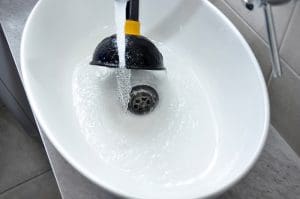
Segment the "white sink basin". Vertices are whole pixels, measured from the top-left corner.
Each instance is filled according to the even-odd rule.
[[[142,33],[149,38],[153,39],[162,52],[169,77],[159,83],[160,102],[154,113],[141,117],[122,113],[116,93],[114,74],[113,70],[89,65],[90,57],[99,41],[115,32],[113,1],[101,0],[40,0],[28,19],[22,40],[21,55],[21,62],[25,88],[32,108],[43,130],[53,144],[68,162],[72,164],[78,171],[97,184],[119,195],[132,198],[204,198],[217,195],[223,192],[243,177],[256,161],[263,147],[267,134],[269,122],[269,106],[266,87],[260,68],[250,48],[235,27],[214,7],[206,0],[141,0],[141,11]]]

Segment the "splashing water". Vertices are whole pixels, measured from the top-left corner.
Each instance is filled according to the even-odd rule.
[[[161,190],[163,186],[168,188],[186,186],[200,180],[205,183],[206,177],[214,171],[214,166],[218,156],[219,148],[219,135],[208,93],[202,84],[206,85],[206,79],[205,66],[201,67],[191,57],[177,49],[172,50],[160,43],[159,48],[165,57],[165,66],[173,66],[168,68],[168,77],[162,82],[156,82],[160,85],[157,90],[161,100],[155,111],[145,117],[141,117],[131,114],[122,114],[122,108],[119,104],[118,97],[122,100],[122,104],[127,108],[128,93],[131,88],[130,84],[134,85],[135,75],[130,82],[131,71],[125,69],[125,50],[123,59],[120,63],[120,69],[114,71],[104,67],[95,67],[86,65],[91,58],[89,57],[79,63],[74,72],[72,85],[73,93],[73,101],[80,131],[85,138],[87,143],[97,155],[102,163],[125,176],[129,176],[128,183],[135,182],[151,187],[155,190]],[[119,37],[118,44],[125,44],[125,40],[121,39],[124,34],[124,23],[121,19],[125,11],[125,2],[124,6],[116,5],[116,20]],[[200,154],[201,158],[195,158],[195,151]],[[119,55],[123,51],[119,49]]]
[[[88,144],[102,161],[110,167],[119,171],[135,182],[148,185],[155,188],[168,187],[166,188],[185,186],[193,183],[198,180],[204,183],[207,175],[214,171],[213,167],[218,156],[218,130],[208,92],[203,85],[206,80],[206,74],[203,69],[188,56],[180,51],[173,51],[165,46],[159,46],[166,58],[165,62],[166,66],[173,66],[168,68],[168,77],[158,83],[157,91],[160,97],[160,101],[155,111],[145,117],[140,117],[133,114],[120,114],[122,110],[117,99],[118,91],[115,71],[102,67],[85,66],[90,57],[78,64],[73,75],[73,101],[81,132],[84,136]],[[195,151],[200,154],[200,158],[195,158]]]
[[[118,84],[119,99],[121,103],[123,111],[127,111],[127,109],[129,101],[129,95],[131,91],[131,71],[126,69],[118,69],[116,72],[117,86]]]
[[[125,59],[126,53],[126,40],[125,36],[124,27],[126,19],[126,9],[127,1],[129,0],[115,0],[115,20],[117,32],[117,43],[119,58],[119,66],[120,68],[116,73],[118,88],[120,96],[119,97],[124,111],[125,109],[126,111],[129,100],[129,94],[131,90],[131,84],[130,80],[131,78],[131,74],[130,70],[125,69],[126,65],[126,57]]]

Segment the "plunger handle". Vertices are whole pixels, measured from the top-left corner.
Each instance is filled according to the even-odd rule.
[[[139,21],[139,0],[129,0],[127,4],[126,11],[126,19],[128,20]]]
[[[126,17],[125,30],[125,34],[132,35],[140,35],[140,30],[139,13],[139,0],[129,0],[127,4],[126,11]]]

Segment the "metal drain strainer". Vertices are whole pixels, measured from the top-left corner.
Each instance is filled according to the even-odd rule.
[[[128,106],[128,110],[133,113],[135,114],[142,115],[152,112],[158,104],[159,98],[158,94],[155,89],[147,85],[139,85],[134,87],[133,87],[130,93],[130,98]]]

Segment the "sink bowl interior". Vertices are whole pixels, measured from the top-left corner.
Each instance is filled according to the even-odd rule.
[[[113,1],[97,0],[40,0],[30,16],[23,35],[21,54],[22,70],[25,88],[31,105],[42,128],[50,140],[62,155],[79,171],[95,183],[119,195],[136,198],[191,198],[211,196],[220,193],[239,180],[251,167],[262,149],[267,133],[269,118],[268,98],[263,77],[253,53],[239,33],[225,17],[207,1],[197,0],[154,0],[141,2],[141,11],[142,33],[154,41],[164,55],[167,77],[157,83],[161,100],[156,110],[149,115],[141,117],[122,113],[118,100],[115,70],[90,66],[88,63],[95,48],[99,41],[115,32]]]

